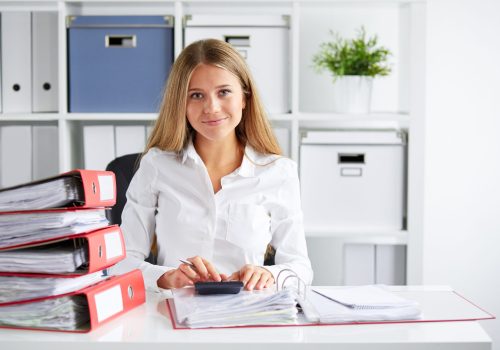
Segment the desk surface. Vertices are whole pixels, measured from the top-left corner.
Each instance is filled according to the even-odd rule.
[[[423,349],[427,350],[438,349],[491,349],[491,340],[477,321],[391,324],[288,327],[272,327],[200,330],[173,330],[167,309],[165,299],[169,294],[148,294],[146,304],[141,306],[87,334],[64,333],[0,329],[0,349],[73,350],[90,349],[94,350],[135,349],[151,350],[200,349],[206,350],[217,349],[255,349],[266,345],[273,350],[290,349],[304,349],[308,348],[341,350],[366,349],[374,350],[381,349]],[[437,287],[397,287],[401,289],[415,291],[435,290]]]

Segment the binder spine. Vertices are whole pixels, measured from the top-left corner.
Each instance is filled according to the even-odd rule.
[[[113,265],[125,258],[125,248],[124,239],[120,227],[115,225],[99,231],[100,235],[87,235],[88,243],[89,262],[88,273],[90,273],[104,269]]]
[[[116,202],[116,182],[114,173],[107,171],[99,171],[77,170],[81,177],[82,181],[85,199],[85,202],[82,207],[108,207],[113,206]]]
[[[141,270],[134,270],[126,274],[114,277],[106,282],[90,287],[82,292],[87,298],[90,315],[90,327],[89,331],[144,303],[145,301],[145,286]]]

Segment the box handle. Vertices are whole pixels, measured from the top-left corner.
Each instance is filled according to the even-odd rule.
[[[242,49],[245,48],[249,48],[250,46],[250,36],[231,36],[227,35],[223,37],[225,41],[235,47],[235,48],[245,60],[246,59],[248,58],[248,53],[247,49]]]
[[[356,153],[358,154],[350,153],[339,153],[338,156],[338,163],[341,164],[364,164],[365,162],[365,154],[363,153]]]
[[[225,41],[230,44],[236,47],[250,47],[250,36],[235,36],[225,35],[224,38]]]
[[[110,48],[135,48],[137,43],[136,35],[106,35],[105,38],[105,47]]]

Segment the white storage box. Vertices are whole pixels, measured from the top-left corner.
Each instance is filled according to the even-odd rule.
[[[404,132],[396,130],[376,130],[356,131],[337,130],[333,131],[305,131],[302,135],[300,151],[300,169],[302,200],[306,230],[325,229],[372,230],[401,230],[404,226],[406,191],[405,187],[406,139]]]
[[[258,88],[266,110],[270,113],[286,113],[290,111],[289,100],[289,78],[290,74],[289,49],[290,44],[289,21],[289,16],[271,15],[262,16],[222,15],[195,15],[185,17],[184,42],[185,46],[195,41],[208,38],[214,38],[224,40],[234,46],[247,61]]]

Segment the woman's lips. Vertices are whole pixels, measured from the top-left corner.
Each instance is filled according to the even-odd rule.
[[[213,119],[213,120],[202,121],[202,123],[211,126],[215,126],[219,125],[224,122],[224,121],[228,119],[228,117],[224,117],[224,118]]]

